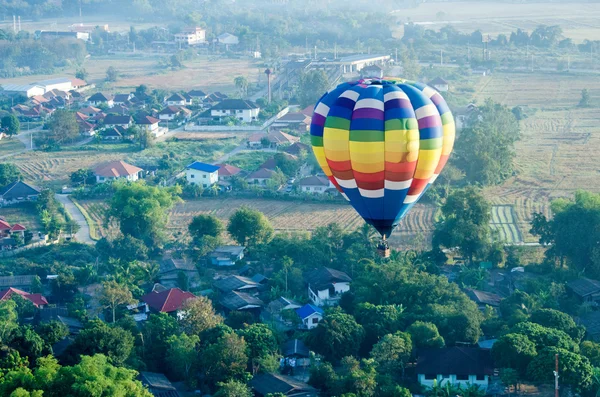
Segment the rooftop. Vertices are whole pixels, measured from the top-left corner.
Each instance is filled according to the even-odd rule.
[[[236,291],[232,291],[220,299],[220,303],[226,308],[230,310],[240,310],[263,307],[264,305],[263,301],[256,297],[246,293]]]
[[[231,165],[225,164],[217,164],[217,166],[219,166],[218,172],[219,176],[224,177],[232,176],[237,174],[243,171],[239,168]]]
[[[34,275],[23,275],[19,276],[0,276],[0,288],[6,288],[19,286],[20,287],[24,287],[29,286],[32,284],[35,277]]]
[[[260,169],[251,173],[247,178],[250,179],[268,179],[272,177],[275,172],[271,169],[265,168],[260,168]]]
[[[259,109],[259,106],[253,102],[248,100],[238,99],[224,99],[219,103],[213,106],[210,110],[232,110],[230,109],[236,110],[255,109]]]
[[[434,349],[420,349],[416,369],[417,374],[441,374],[464,375],[492,375],[494,367],[491,355],[490,350],[477,348],[463,347],[450,347],[452,348]]]
[[[131,123],[131,116],[127,115],[121,115],[109,114],[105,117],[104,121],[104,125],[127,125]]]
[[[137,174],[142,171],[142,169],[124,162],[125,161],[113,161],[106,164],[99,166],[94,169],[94,174],[99,176],[106,177],[120,177]]]
[[[441,77],[437,77],[427,83],[429,86],[440,85],[448,85],[448,82],[442,78]]]
[[[165,273],[173,271],[197,271],[196,267],[194,264],[183,259],[177,259],[169,258],[164,260],[161,264],[160,269],[160,273]]]
[[[169,313],[180,309],[186,300],[196,298],[196,296],[190,292],[184,291],[178,288],[172,288],[161,292],[151,292],[141,297],[141,300],[148,304],[148,306],[160,312]]]
[[[38,188],[21,181],[17,181],[0,188],[0,195],[3,199],[8,200],[16,199],[20,197],[24,197],[31,196],[39,194],[41,190]]]
[[[472,289],[468,291],[468,296],[478,304],[488,305],[494,307],[499,307],[501,301],[502,301],[503,297],[499,295],[492,293],[484,291]]]
[[[44,305],[48,305],[48,301],[44,296],[38,293],[31,294],[16,288],[10,287],[1,291],[0,292],[0,301],[3,301],[9,299],[14,295],[19,295],[24,298],[32,302],[35,307],[39,307]]]
[[[301,186],[325,186],[325,187],[329,186],[330,182],[326,177],[312,176],[304,178],[299,182],[300,187]]]
[[[600,281],[590,279],[586,278],[582,278],[580,279],[574,280],[567,283],[567,287],[573,291],[577,295],[583,298],[584,297],[600,292]]]
[[[214,282],[216,288],[224,292],[229,292],[235,290],[241,290],[256,289],[259,285],[259,283],[249,278],[243,276],[233,275],[221,279]]]
[[[321,267],[321,268],[308,272],[305,277],[306,281],[312,286],[320,290],[323,289],[328,288],[331,283],[340,282],[351,282],[352,280],[347,274],[341,271],[325,267]]]
[[[316,389],[311,386],[292,377],[278,374],[259,374],[254,376],[250,383],[253,389],[261,395],[265,396],[268,394],[282,393],[285,395],[297,395],[300,393],[316,393]]]
[[[216,172],[219,170],[219,166],[214,165],[200,162],[197,161],[185,167],[188,169],[191,169],[199,171],[211,173]]]
[[[283,355],[286,357],[290,356],[294,356],[309,357],[310,353],[308,348],[302,340],[297,339],[293,339],[284,343],[281,350]]]
[[[295,310],[298,315],[301,319],[304,319],[316,313],[323,315],[324,311],[320,308],[311,304],[306,304],[303,306]]]

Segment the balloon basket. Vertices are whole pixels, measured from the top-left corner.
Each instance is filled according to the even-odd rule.
[[[391,254],[391,252],[388,244],[386,240],[384,238],[377,246],[377,250],[380,257],[385,258],[389,258]]]

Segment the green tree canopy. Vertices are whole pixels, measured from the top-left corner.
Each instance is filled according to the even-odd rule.
[[[194,217],[192,221],[188,226],[188,230],[193,239],[198,239],[207,236],[216,237],[214,238],[220,237],[224,229],[223,223],[219,219],[213,215],[206,214],[202,214]]]
[[[129,358],[133,351],[134,345],[134,340],[133,335],[129,331],[117,326],[111,326],[99,320],[95,320],[89,322],[86,326],[76,337],[73,343],[67,349],[65,353],[70,362],[77,362],[80,355],[84,355],[105,354],[114,365],[120,366]]]
[[[571,337],[564,332],[560,330],[549,328],[530,322],[523,322],[516,325],[511,329],[511,333],[521,334],[527,336],[530,341],[534,343],[538,351],[546,347],[555,347],[577,352],[580,350],[577,345],[571,338]]]
[[[577,391],[584,391],[591,385],[593,369],[588,359],[585,357],[567,350],[555,347],[548,347],[541,350],[538,354],[531,362],[528,367],[527,373],[530,380],[540,382],[549,382],[553,381],[553,373],[555,366],[555,355],[559,354],[559,369],[561,384],[569,385]]]
[[[388,334],[393,334],[402,328],[403,322],[402,314],[403,308],[398,305],[374,305],[370,303],[360,303],[357,307],[354,314],[357,322],[362,325],[365,331],[365,336],[362,351],[366,352],[370,351],[373,346],[379,339]]]
[[[570,336],[576,341],[578,341],[582,339],[585,333],[585,328],[577,326],[577,325],[571,316],[566,313],[553,309],[540,309],[533,312],[530,318],[530,321],[541,325],[545,327],[552,328],[563,331]]]
[[[248,374],[246,370],[248,360],[247,351],[247,345],[243,338],[233,333],[227,333],[222,336],[214,343],[209,345],[205,348],[200,356],[200,362],[201,370],[204,372],[206,381],[212,385],[229,380],[246,380]]]
[[[318,99],[329,89],[329,82],[326,74],[321,70],[311,70],[313,71],[306,72],[300,75],[298,89],[298,99],[302,108],[315,104]]]
[[[213,395],[216,397],[252,397],[253,394],[249,387],[244,383],[239,381],[233,380],[229,380],[226,382],[220,382],[218,385],[218,391]]]
[[[11,163],[0,163],[0,187],[3,187],[13,182],[18,181],[21,177],[21,173],[19,169],[15,164]]]
[[[351,315],[336,311],[325,315],[323,319],[316,328],[312,329],[307,338],[307,341],[313,350],[323,355],[330,361],[335,361],[347,356],[356,355],[364,338],[364,330],[362,326],[357,323]]]
[[[20,124],[19,120],[15,115],[11,114],[10,114],[3,117],[0,124],[6,134],[10,136],[17,135],[20,131]]]
[[[257,323],[255,324],[247,325],[242,329],[238,331],[238,334],[243,337],[246,342],[248,348],[247,353],[253,373],[260,371],[260,364],[266,359],[275,355],[278,349],[278,341],[272,329],[266,324]]]
[[[240,207],[231,217],[227,229],[229,233],[235,241],[242,245],[254,245],[268,242],[271,238],[273,234],[273,227],[265,216],[259,211],[246,207]]]
[[[380,341],[375,344],[371,352],[371,356],[378,365],[378,371],[385,374],[392,375],[400,373],[404,374],[404,370],[412,353],[413,346],[410,334],[403,332],[396,332],[398,333],[385,335]]]
[[[492,354],[494,358],[495,365],[502,368],[515,368],[522,377],[526,374],[527,367],[531,361],[537,354],[536,346],[526,335],[520,334],[507,334],[497,340],[492,349]]]
[[[188,336],[184,332],[183,334],[170,336],[166,343],[168,344],[166,359],[169,371],[172,375],[180,380],[185,380],[187,384],[191,387],[195,386],[195,377],[194,370],[198,362],[199,344],[200,340],[197,335]]]
[[[47,129],[43,130],[38,136],[40,137],[39,142],[40,146],[47,147],[54,147],[59,146],[73,142],[80,137],[79,131],[79,127],[75,118],[75,113],[65,109],[57,109],[51,116],[46,125]]]
[[[440,335],[437,326],[430,322],[416,321],[408,327],[406,332],[410,334],[413,342],[417,348],[441,348],[445,346],[444,338]]]

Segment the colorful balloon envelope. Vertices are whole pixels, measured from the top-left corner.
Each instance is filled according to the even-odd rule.
[[[393,78],[379,79],[365,79],[355,82],[343,83],[324,95],[315,106],[310,130],[312,147],[317,160],[326,175],[364,220],[375,228],[385,240],[435,180],[445,165],[452,150],[455,137],[455,124],[450,109],[438,91],[424,84]]]

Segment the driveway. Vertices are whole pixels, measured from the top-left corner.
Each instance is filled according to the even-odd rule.
[[[87,222],[84,216],[71,200],[68,195],[64,194],[56,194],[55,196],[58,201],[64,206],[66,210],[70,215],[73,220],[79,225],[80,229],[75,235],[75,239],[79,242],[92,245],[96,242],[90,238],[90,230]]]

